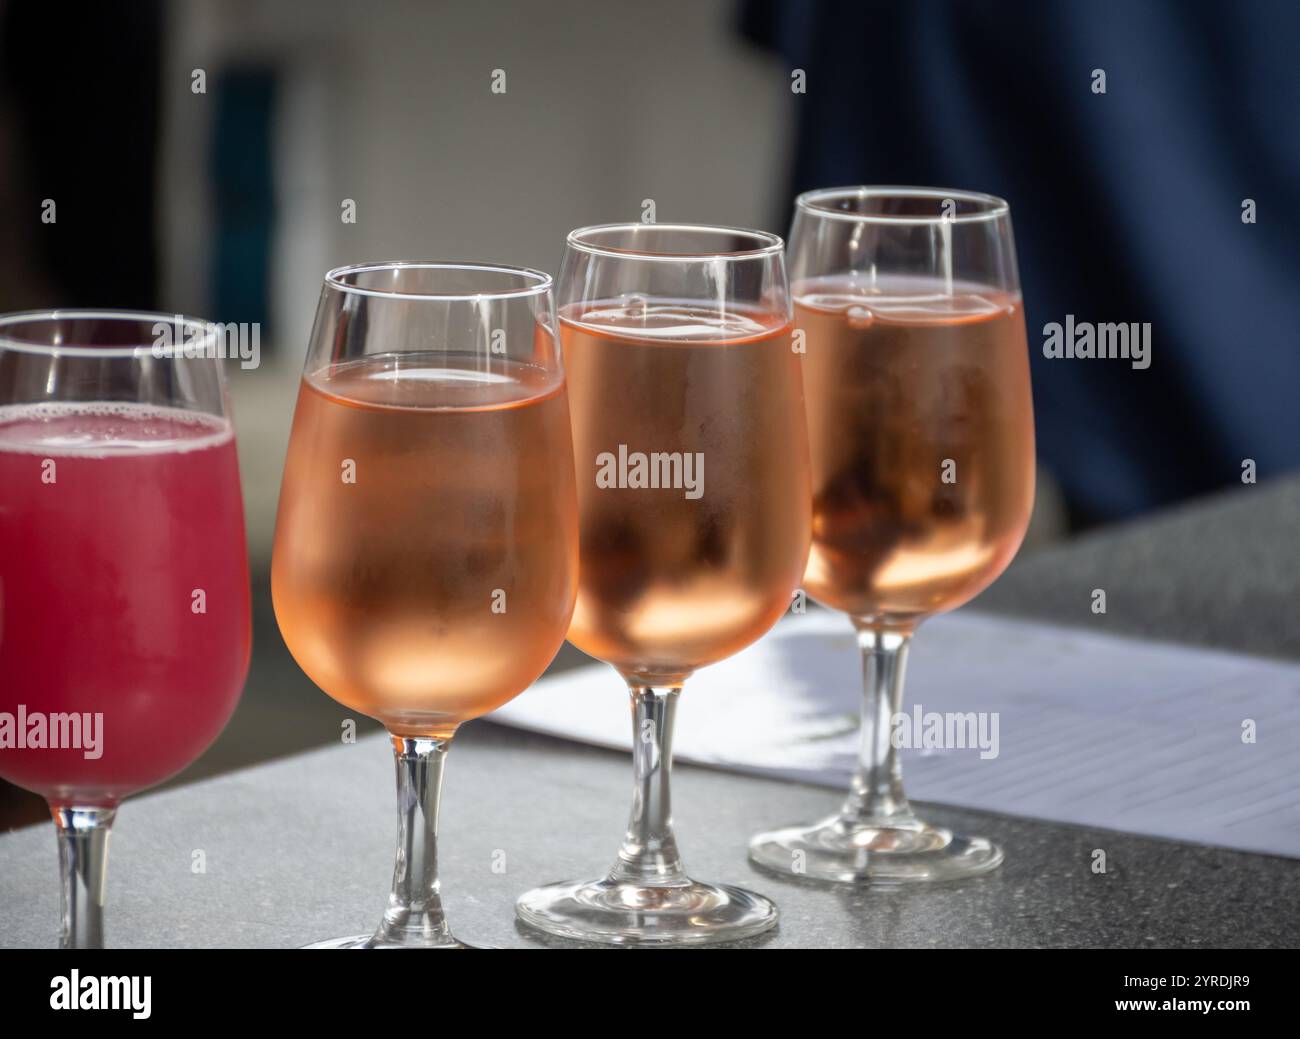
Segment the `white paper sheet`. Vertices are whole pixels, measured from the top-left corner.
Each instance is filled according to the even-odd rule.
[[[916,799],[1300,858],[1300,802],[1293,777],[1300,760],[1300,665],[964,613],[930,620],[915,638],[909,661],[904,713],[985,712],[985,738],[997,718],[997,756],[977,748],[903,750],[906,788]],[[680,760],[845,788],[856,757],[861,671],[854,635],[843,616],[817,611],[785,620],[765,638],[727,661],[701,671],[688,682],[679,713],[674,755]],[[490,717],[507,724],[609,747],[630,747],[630,724],[626,695],[614,670],[597,663],[546,679]],[[1254,722],[1254,743],[1242,738]],[[827,811],[838,802],[828,793]]]

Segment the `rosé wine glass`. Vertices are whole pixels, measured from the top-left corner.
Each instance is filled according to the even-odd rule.
[[[393,262],[344,267],[326,274],[298,398],[281,490],[272,565],[273,604],[284,640],[306,674],[332,698],[385,724],[395,756],[400,828],[389,904],[375,933],[318,942],[320,948],[460,948],[442,911],[436,855],[440,786],[446,756],[458,727],[516,697],[544,672],[565,639],[577,584],[577,513],[566,381],[556,337],[550,277],[540,271],[486,264]]]
[[[775,904],[745,888],[697,882],[685,872],[672,828],[670,797],[673,722],[683,684],[694,671],[733,655],[765,634],[790,606],[808,555],[810,516],[808,456],[800,367],[791,339],[791,315],[781,238],[763,232],[695,225],[629,224],[583,228],[569,234],[560,286],[560,329],[570,381],[580,518],[580,583],[569,641],[617,670],[629,691],[633,725],[634,800],[626,833],[610,873],[596,879],[547,885],[520,896],[516,914],[525,925],[565,938],[626,945],[692,945],[754,936],[776,925]]]
[[[1003,851],[985,838],[958,835],[917,818],[905,796],[892,723],[901,709],[904,669],[913,632],[923,619],[960,606],[995,581],[1015,555],[1028,526],[1034,498],[1035,448],[1028,352],[1009,208],[1001,198],[969,192],[921,188],[863,187],[812,191],[798,198],[789,251],[796,324],[806,337],[803,362],[812,463],[813,537],[803,588],[819,603],[849,615],[862,652],[865,691],[859,765],[841,811],[821,821],[758,835],[749,846],[752,861],[780,873],[834,882],[885,885],[958,879],[991,871],[1002,861]]]

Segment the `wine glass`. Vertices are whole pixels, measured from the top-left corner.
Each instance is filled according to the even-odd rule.
[[[334,699],[385,724],[395,752],[399,816],[396,862],[388,906],[375,934],[322,942],[315,948],[462,947],[448,929],[440,899],[435,855],[440,785],[447,750],[458,727],[516,697],[544,671],[561,645],[572,613],[577,579],[577,512],[568,406],[549,275],[507,266],[453,263],[376,263],[335,269],[325,279],[292,426],[273,551],[272,586],[276,616],[287,646],[308,676]]]
[[[907,801],[891,724],[900,711],[905,663],[912,634],[921,620],[965,603],[995,580],[1016,553],[1029,521],[1034,495],[1035,456],[1028,353],[1008,204],[990,195],[927,188],[856,187],[808,192],[798,197],[790,247],[796,323],[805,339],[803,361],[812,462],[813,542],[803,588],[817,601],[849,615],[862,649],[865,685],[860,762],[840,813],[816,823],[761,834],[750,842],[751,860],[774,871],[835,882],[889,884],[954,879],[984,873],[1002,862],[1002,850],[984,838],[960,836],[918,820]]]
[[[613,869],[599,880],[550,884],[521,895],[516,912],[524,924],[561,937],[615,944],[698,944],[755,935],[776,924],[777,910],[768,899],[740,888],[695,882],[683,870],[672,829],[669,790],[673,721],[682,685],[692,671],[730,656],[765,633],[789,606],[807,558],[810,521],[808,455],[799,364],[791,344],[791,313],[780,237],[754,231],[704,226],[627,224],[583,228],[569,234],[560,283],[560,331],[570,383],[580,518],[580,582],[569,639],[583,651],[614,666],[631,690],[634,784],[631,820]]]
[[[242,501],[234,436],[220,362],[218,326],[173,315],[104,310],[56,310],[0,315],[0,668],[0,720],[14,726],[0,751],[0,776],[47,798],[56,825],[62,876],[62,948],[102,948],[108,834],[121,799],[172,776],[199,757],[225,726],[242,692],[250,654],[250,596]]]

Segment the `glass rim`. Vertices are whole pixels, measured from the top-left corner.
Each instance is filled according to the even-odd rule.
[[[780,235],[754,229],[713,224],[620,222],[578,227],[566,235],[566,245],[570,248],[593,255],[600,255],[614,258],[692,262],[716,260],[720,259],[729,261],[761,258],[782,252],[786,244]],[[585,236],[608,231],[634,231],[640,229],[648,229],[679,232],[720,234],[746,237],[761,244],[751,248],[721,252],[714,250],[698,252],[657,252],[640,249],[598,245],[583,240]]]
[[[336,267],[326,272],[325,285],[337,291],[379,298],[452,302],[488,299],[498,300],[527,298],[548,293],[553,287],[553,276],[541,270],[519,266],[471,261],[372,261]],[[477,292],[412,292],[380,289],[349,284],[343,280],[346,276],[381,271],[393,271],[406,269],[481,272],[511,275],[532,283],[513,288],[484,290]]]
[[[155,349],[157,332],[154,340],[123,346],[90,346],[82,344],[44,343],[14,338],[6,333],[8,329],[32,324],[65,320],[88,320],[157,325],[162,323],[201,330],[204,340],[216,338],[216,323],[182,314],[140,310],[104,308],[46,308],[0,314],[0,349],[37,355],[119,359],[140,357],[145,354],[158,359],[170,359],[167,353],[159,354]],[[178,352],[170,356],[183,360],[184,355]]]
[[[991,194],[966,190],[898,185],[857,185],[809,190],[800,194],[795,199],[796,210],[818,217],[868,223],[915,225],[971,223],[1002,219],[1009,215],[1010,207],[1006,200]],[[952,199],[972,203],[980,207],[977,211],[963,214],[923,216],[850,212],[825,205],[828,200],[845,198]]]

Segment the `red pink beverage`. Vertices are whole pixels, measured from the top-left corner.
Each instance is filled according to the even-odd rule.
[[[49,798],[53,804],[104,805],[164,780],[196,759],[221,731],[236,705],[247,671],[250,646],[249,593],[242,507],[234,436],[228,421],[201,413],[133,404],[45,404],[0,406],[0,776]]]

